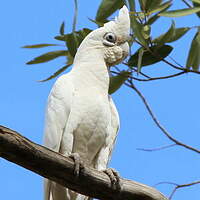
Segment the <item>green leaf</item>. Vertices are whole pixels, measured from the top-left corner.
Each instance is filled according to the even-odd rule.
[[[187,69],[190,69],[191,68],[196,71],[199,69],[200,65],[200,29],[195,35],[192,41],[188,56],[186,66]]]
[[[105,24],[103,22],[99,22],[95,20],[88,18],[90,21],[94,23],[100,27],[101,27]]]
[[[146,7],[146,11],[148,12],[159,7],[162,2],[162,0],[147,0]]]
[[[192,0],[193,6],[195,7],[199,7],[200,5],[200,0]],[[200,11],[195,14],[200,18]]]
[[[159,12],[157,13],[148,19],[147,24],[151,25],[152,24],[158,19],[160,18],[159,14],[162,12],[166,11],[167,9],[171,7],[172,3],[172,1],[170,1],[172,0],[168,1],[160,5],[161,6],[156,9],[152,10],[151,10],[149,14],[151,15],[152,13]]]
[[[163,43],[168,43],[173,42],[179,39],[180,38],[190,30],[190,28],[189,27],[175,28],[174,24],[173,26],[174,23],[172,23],[172,25],[168,31],[164,34],[161,35],[153,40],[152,42],[156,43],[160,45],[165,44]]]
[[[109,92],[107,93],[111,94],[117,91],[123,84],[127,79],[131,73],[132,72],[125,71],[121,71],[119,75],[113,76],[110,77]]]
[[[67,59],[67,63],[65,64],[69,65],[72,65],[74,60],[74,58],[69,54],[68,53]]]
[[[93,30],[86,28],[84,28],[81,30],[73,32],[76,33],[77,35],[81,34],[80,35],[85,37],[86,36]],[[68,39],[68,35],[72,34],[71,32],[70,34],[66,34],[53,37],[57,40],[64,41],[66,42]]]
[[[96,21],[105,23],[105,20],[117,10],[119,9],[125,4],[125,0],[102,0],[100,5],[97,11],[96,17],[95,19]]]
[[[162,12],[167,9],[172,5],[172,0],[168,1],[158,6],[153,9],[150,10],[149,14],[155,13],[158,12]]]
[[[197,3],[199,6],[200,4],[200,0],[192,0],[192,2]]]
[[[44,82],[52,79],[56,77],[66,70],[70,65],[67,65],[61,68],[52,75],[49,77],[43,80],[39,80],[38,82]]]
[[[178,10],[174,10],[160,13],[159,15],[161,16],[170,17],[179,17],[188,15],[199,12],[200,11],[200,7],[194,7],[192,8],[187,8]]]
[[[77,32],[76,32],[79,36],[81,38],[81,42],[91,31],[92,33],[92,30],[87,28],[83,28],[83,29]]]
[[[80,44],[78,39],[76,33],[71,33],[70,35],[69,33],[66,41],[66,44],[68,48],[69,52],[72,57],[74,57],[77,51],[77,47],[78,48]]]
[[[43,54],[40,56],[39,56],[28,62],[25,64],[35,64],[47,62],[61,56],[66,56],[68,55],[68,51],[62,50],[58,50],[60,51],[54,51]]]
[[[154,43],[161,44],[161,45],[165,43],[169,40],[174,36],[175,24],[173,20],[171,26],[169,29],[166,33],[161,35],[153,40]]]
[[[65,23],[63,22],[60,27],[60,31],[59,29],[60,35],[64,35],[64,33]]]
[[[128,0],[130,11],[135,11],[135,0]]]
[[[36,44],[34,45],[26,45],[21,48],[40,48],[52,46],[62,46],[58,44]]]
[[[167,41],[167,43],[173,42],[179,39],[180,38],[190,30],[190,28],[188,27],[181,27],[183,28],[178,28],[174,29],[174,33],[172,38],[171,36]]]
[[[148,0],[139,0],[140,8],[143,12],[146,12],[146,5]]]
[[[130,19],[131,23],[131,27],[134,33],[134,35],[139,41],[143,46],[148,47],[148,42],[144,37],[143,32],[144,34],[143,30],[143,26],[144,28],[143,24],[141,24],[139,23],[134,15],[131,15]]]
[[[77,49],[78,48],[80,44],[83,40],[92,30],[85,28],[83,29],[69,34],[59,35],[61,36],[56,36],[55,39],[63,41],[65,41],[70,54],[71,54],[72,57],[74,57],[76,53]]]
[[[138,59],[137,68],[137,72],[138,74],[141,70],[142,64],[142,58],[144,53],[144,49],[142,48],[140,49],[139,50]]]
[[[173,48],[174,47],[168,46],[170,45],[166,45],[160,46],[156,45],[149,48],[150,49],[149,51],[145,50],[144,51],[142,58],[141,66],[144,66],[151,65],[160,61],[164,58],[168,56],[171,52]],[[130,66],[134,66],[137,67],[138,63],[139,56],[139,52],[141,48],[136,52],[136,53],[131,56],[128,62],[129,67]]]

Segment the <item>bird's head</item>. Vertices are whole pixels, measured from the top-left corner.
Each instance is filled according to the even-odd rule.
[[[107,66],[111,66],[117,64],[119,64],[122,60],[126,58],[129,52],[129,48],[128,41],[130,37],[130,23],[129,12],[126,6],[124,6],[120,9],[118,17],[115,18],[115,20],[104,24],[104,26],[97,29],[93,31],[88,35],[86,37],[81,44],[78,51],[85,52],[83,53],[87,54],[87,52],[91,54],[91,49],[94,53],[99,51],[101,55],[104,59]]]

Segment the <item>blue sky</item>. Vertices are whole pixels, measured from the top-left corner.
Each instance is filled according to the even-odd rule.
[[[33,1],[24,1],[26,0],[14,1],[8,0],[1,2],[1,10],[0,14],[1,22],[1,50],[0,71],[1,75],[0,82],[0,89],[1,93],[0,104],[0,124],[11,128],[21,133],[26,137],[37,143],[42,144],[44,120],[44,113],[47,97],[55,79],[45,83],[36,82],[47,77],[64,65],[65,60],[61,58],[45,64],[28,66],[24,64],[34,57],[51,50],[60,49],[63,47],[30,50],[19,48],[27,44],[48,43],[59,43],[52,38],[58,34],[59,27],[64,19],[66,23],[66,32],[70,32],[72,27],[73,9],[73,1],[62,0],[58,1],[41,1],[37,0]],[[192,182],[200,179],[199,172],[200,160],[198,154],[185,149],[181,147],[176,147],[150,153],[136,150],[136,148],[153,148],[171,144],[171,143],[154,124],[140,99],[135,92],[123,86],[113,97],[119,111],[121,123],[121,127],[111,161],[110,166],[118,170],[122,177],[144,183],[152,186],[161,181],[166,181],[175,182],[180,184]],[[145,96],[159,120],[174,137],[196,148],[199,148],[200,135],[199,137],[200,125],[199,109],[200,95],[199,90],[200,76],[193,74],[187,74],[176,78],[167,80],[147,82],[136,82],[135,84]],[[3,159],[0,159],[0,183],[1,199],[9,200],[14,199],[27,200],[42,199],[42,178],[35,174]],[[94,18],[100,1],[95,0],[91,1],[79,1],[79,12],[77,29],[88,27],[93,29],[97,27],[89,21],[88,18]],[[171,56],[183,65],[195,30],[191,30],[188,34],[179,41],[171,44],[176,47]],[[199,200],[200,190],[200,184],[192,187],[181,189],[174,195],[174,200],[184,200],[188,199]],[[161,63],[145,68],[143,71],[153,76],[163,75],[175,72],[163,63]],[[177,19],[176,20],[177,27],[199,25],[199,19],[195,15]],[[166,31],[170,25],[170,21],[165,17],[157,23],[153,30],[154,35],[158,35]],[[173,187],[170,185],[161,185],[156,187],[165,194],[168,195],[171,191]],[[173,8],[183,8],[184,4],[177,0]]]

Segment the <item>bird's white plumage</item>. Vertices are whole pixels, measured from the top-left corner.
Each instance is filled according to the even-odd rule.
[[[74,65],[72,69],[69,73],[62,76],[57,80],[53,87],[49,96],[46,114],[45,135],[44,142],[45,146],[68,157],[72,153],[78,153],[86,164],[99,170],[103,170],[107,168],[108,161],[109,161],[119,127],[119,119],[117,110],[111,98],[108,94],[109,82],[109,66],[119,63],[127,56],[129,48],[127,42],[129,35],[130,23],[128,10],[125,6],[120,10],[118,18],[113,21],[107,23],[102,27],[91,32],[84,40],[81,44],[74,59]],[[49,180],[45,180],[45,200],[86,200],[89,198],[67,189]],[[110,46],[105,45],[104,40],[104,34],[111,32],[116,35],[117,40]]]

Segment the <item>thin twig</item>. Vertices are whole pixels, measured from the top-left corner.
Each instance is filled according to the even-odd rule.
[[[183,67],[181,64],[176,61],[173,57],[169,56],[170,59],[176,64],[180,67]]]
[[[151,77],[147,75],[142,72],[140,72],[138,73],[145,77],[150,79]],[[136,69],[133,70],[135,71],[136,70],[137,73],[137,70]]]
[[[118,74],[121,72],[117,66],[114,66],[114,67],[119,73]],[[115,71],[111,71],[109,72],[113,72]],[[117,73],[117,72],[116,71],[116,73]]]
[[[168,145],[156,148],[149,149],[143,148],[137,148],[137,150],[150,152],[154,151],[158,151],[172,147],[178,145],[176,144],[171,144],[169,145]]]
[[[182,72],[181,72],[174,74],[166,76],[160,77],[156,77],[145,79],[141,79],[134,77],[132,78],[139,81],[151,81],[155,80],[166,79],[176,77],[181,75],[187,72],[184,71]]]
[[[129,69],[130,69],[136,72],[138,71],[136,67],[136,70],[134,67],[130,67],[126,62],[121,63],[129,67]],[[151,78],[151,77],[147,75],[142,72],[140,72],[138,73],[147,78]]]
[[[189,8],[193,8],[192,7],[186,0],[182,0],[182,2],[186,4]]]
[[[161,57],[161,56],[156,54],[148,49],[139,42],[140,41],[135,40],[135,42],[142,46],[142,47],[146,49],[154,56],[160,59],[165,63],[169,65],[175,69],[184,71],[185,73],[189,72],[193,73],[200,74],[200,71],[196,71],[188,69],[182,66],[182,67],[177,66],[172,63],[171,63],[165,59]]]
[[[179,67],[171,63],[165,59],[162,59],[162,61],[174,68],[180,70],[181,70],[187,73],[188,72],[199,74],[200,74],[200,72],[198,71],[191,70],[183,67]]]
[[[172,182],[167,181],[164,181],[157,183],[153,186],[155,187],[162,184],[169,184],[177,186],[179,184]]]
[[[179,184],[172,182],[160,182],[155,185],[156,186],[162,184],[170,184],[175,186],[170,195],[169,196],[169,200],[171,200],[176,191],[180,188],[194,186],[192,185],[200,184],[200,181],[195,181],[190,183],[184,184]]]
[[[182,71],[184,72],[181,72],[174,74],[166,76],[160,77],[156,77],[144,79],[139,78],[129,75],[128,76],[132,79],[139,81],[151,81],[165,79],[171,78],[182,75],[183,74],[187,72]],[[120,74],[120,70],[119,72],[111,71],[110,70],[111,73],[119,75]]]
[[[148,103],[145,98],[142,94],[135,86],[130,79],[129,81],[128,79],[129,83],[130,84],[126,83],[124,84],[133,89],[134,89],[139,96],[142,100],[144,104],[147,109],[147,110],[155,123],[159,129],[163,132],[165,136],[167,136],[168,139],[172,141],[176,144],[185,148],[193,151],[197,153],[200,153],[200,150],[197,149],[183,143],[177,140],[171,136],[168,132],[160,123],[153,112],[152,111]]]
[[[151,78],[151,77],[140,71],[139,74],[147,78]],[[134,71],[138,73],[138,70],[134,68],[132,68]]]

